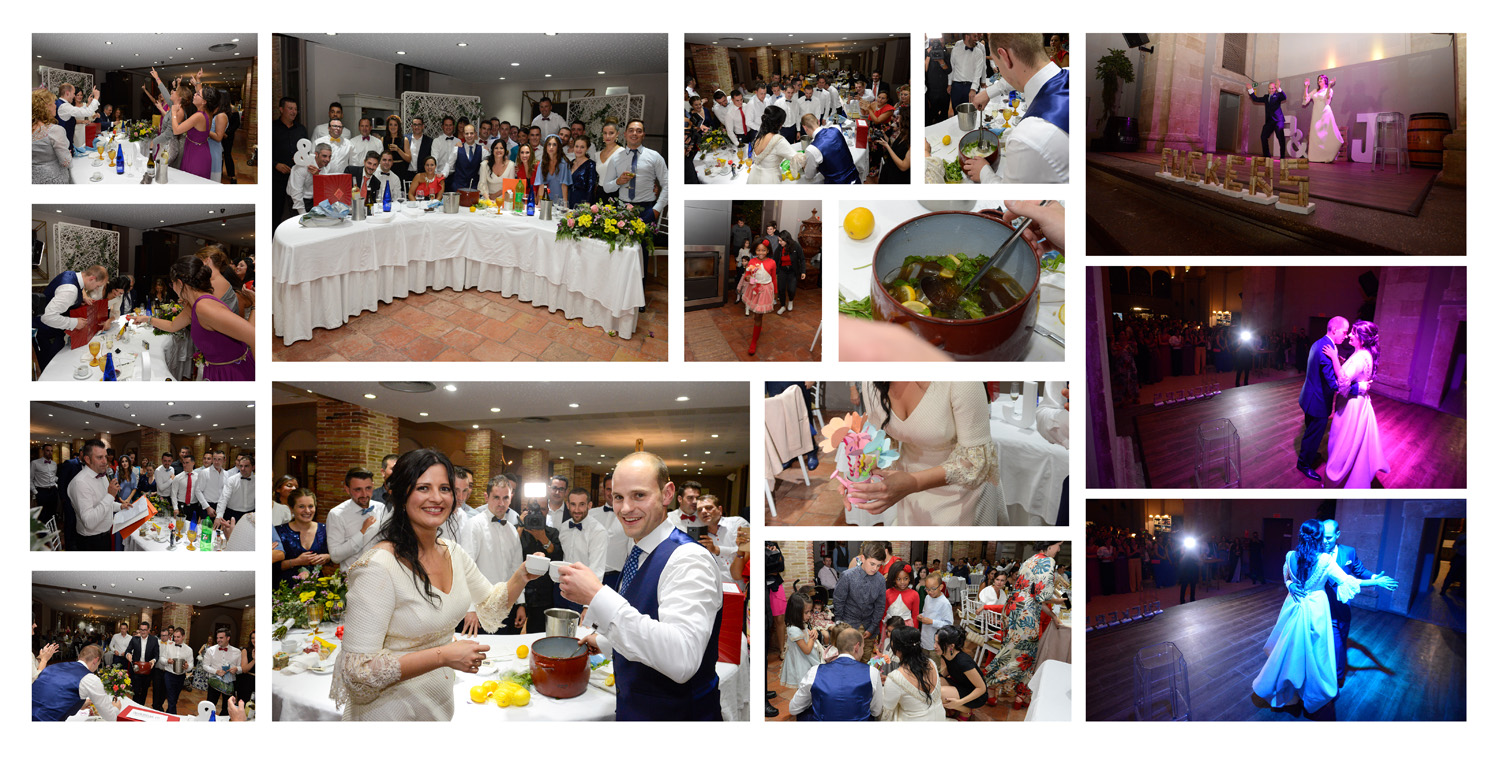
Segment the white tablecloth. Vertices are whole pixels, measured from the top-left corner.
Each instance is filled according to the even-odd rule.
[[[1059,617],[1054,619],[1040,639],[1036,660],[1040,662],[1054,661],[1071,664],[1072,641],[1071,612],[1058,605],[1053,607]]]
[[[990,419],[989,423],[999,456],[1001,487],[1006,504],[1008,525],[1055,525],[1058,516],[1063,484],[1068,475],[1068,450],[1043,438],[1034,427],[1023,429],[1003,420]],[[997,404],[1010,403],[1009,397],[1003,394]]]
[[[1071,664],[1054,660],[1049,660],[1040,663],[1027,685],[1033,692],[1032,700],[1024,721],[1071,721]]]
[[[931,157],[947,161],[958,160],[960,141],[968,132],[959,128],[959,117],[955,115],[941,122],[927,126],[923,136],[932,149]],[[1001,108],[1001,99],[995,99],[985,108],[985,114],[992,122],[987,122],[992,128],[1004,124],[999,115]],[[961,184],[976,184],[968,176],[964,175]],[[945,135],[950,139],[949,145],[943,145],[942,140]],[[1010,120],[1013,127],[1019,119],[1019,114]],[[1001,138],[1003,162],[1003,146],[1005,141],[1003,134]],[[998,162],[995,168],[998,174],[999,168]]]
[[[737,161],[737,151],[732,147],[727,147],[705,154],[700,154],[693,159],[701,184],[748,184],[749,167],[744,165],[732,176],[718,165],[717,159],[722,158],[726,161],[725,167],[731,162]],[[846,134],[846,140],[862,181],[869,171],[869,148],[857,148]],[[810,182],[815,178],[804,175],[800,182]],[[801,145],[794,143],[793,148],[802,153]],[[821,184],[821,173],[815,177]]]
[[[840,292],[846,299],[857,300],[870,295],[871,279],[870,267],[877,246],[885,234],[904,221],[930,212],[914,200],[908,201],[869,201],[859,204],[844,204],[844,213],[858,205],[868,208],[873,214],[875,221],[874,231],[863,240],[853,240],[843,233],[842,219],[838,219],[839,284]],[[1064,303],[1065,272],[1043,272],[1038,291],[1039,305],[1036,325],[1058,336],[1067,335],[1058,313]],[[1062,361],[1065,357],[1064,348],[1039,334],[1034,334],[1024,361]],[[994,208],[1001,205],[1001,201],[978,201],[973,209]],[[975,255],[988,256],[994,252],[971,252]]]
[[[963,597],[967,590],[968,584],[967,579],[961,577],[949,575],[944,577],[944,583],[948,589],[950,602],[952,602],[955,608],[959,608]]]
[[[294,217],[281,224],[274,237],[274,332],[287,344],[311,338],[314,327],[337,328],[354,316],[413,293],[450,288],[498,292],[581,319],[586,326],[616,331],[623,338],[631,337],[637,324],[637,308],[645,305],[640,247],[630,246],[610,251],[607,244],[591,239],[556,241],[556,222],[521,216],[464,212],[455,214],[429,213],[417,217],[401,212],[392,223],[348,222],[332,228],[302,228]]]
[[[476,705],[469,701],[468,690],[496,675],[456,673],[454,721],[594,721],[614,719],[616,696],[592,685],[580,696],[565,700],[549,698],[532,690],[530,703],[525,707],[501,709],[494,705]],[[289,677],[277,672],[273,675],[273,719],[277,721],[339,721],[342,714],[329,696],[332,675],[307,672]],[[749,670],[734,664],[719,662],[717,666],[722,711],[726,721],[746,720],[749,696]],[[516,647],[523,644],[530,645],[544,633],[519,635],[486,635],[474,638],[490,647],[487,657],[510,656],[498,666],[501,673],[529,668],[527,662],[515,658]],[[334,626],[324,623],[322,636],[332,642]],[[748,643],[742,639],[742,664],[749,658]],[[292,632],[305,635],[307,630]]]
[[[164,351],[166,346],[173,338],[169,335],[156,336],[150,326],[131,326],[123,340],[115,340],[114,347],[120,353],[114,354],[116,371],[120,380],[171,380]],[[77,349],[63,348],[43,369],[38,379],[44,381],[77,381],[74,371],[82,366],[89,370],[88,376],[80,380],[92,382],[102,381],[102,368],[87,367],[91,354],[86,344]],[[114,337],[124,320],[123,316],[106,327],[101,337]],[[149,362],[142,359],[145,345],[149,345]],[[101,343],[100,358],[104,356],[105,349]],[[149,363],[149,377],[143,376]]]
[[[150,143],[124,141],[110,144],[107,155],[109,160],[101,166],[94,166],[97,156],[97,151],[88,156],[74,157],[70,169],[73,183],[77,185],[141,184],[146,161],[142,156],[141,147]],[[168,167],[168,184],[218,184],[209,179]],[[124,174],[116,174],[114,159],[116,144],[125,145],[125,153],[128,160]],[[101,179],[97,181],[90,179],[97,172]]]
[[[188,550],[186,538],[178,541],[175,547],[171,547],[168,541],[156,541],[150,538],[141,536],[138,529],[129,534],[128,539],[123,543],[126,551],[171,551],[185,553],[191,552],[196,553],[201,550]],[[213,551],[224,550],[223,543],[216,533],[213,542]],[[167,525],[165,520],[159,520],[153,519],[153,522],[163,526]]]

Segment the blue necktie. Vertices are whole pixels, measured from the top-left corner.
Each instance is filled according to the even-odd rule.
[[[631,171],[632,175],[628,188],[630,201],[635,201],[636,178],[635,174],[636,172],[639,154],[639,149],[632,149]]]
[[[631,549],[622,571],[618,591],[623,595],[638,571],[639,565],[639,560],[643,553],[639,546],[636,546]]]
[[[582,532],[583,528],[581,523],[570,521],[568,523],[568,528],[572,529],[576,529]]]

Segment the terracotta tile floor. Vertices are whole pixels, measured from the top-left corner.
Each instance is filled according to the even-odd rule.
[[[776,696],[770,700],[770,704],[779,710],[780,714],[774,718],[768,718],[767,721],[792,721],[788,709],[790,700],[797,688],[783,686],[780,681],[781,667],[780,653],[767,653],[767,689],[776,690]],[[1026,709],[1012,710],[1010,701],[1002,701],[998,706],[987,706],[977,710],[974,715],[974,721],[1024,721]],[[972,643],[967,649],[972,656],[976,647]]]
[[[764,316],[762,333],[756,356],[750,356],[748,350],[753,331],[753,316],[746,315],[742,304],[732,302],[721,308],[690,311],[684,314],[685,359],[689,361],[819,361],[822,351],[821,336],[817,346],[809,350],[820,323],[822,298],[820,289],[798,289],[794,309],[779,315],[771,313]]]
[[[580,361],[667,361],[666,284],[655,279],[648,281],[646,311],[640,314],[636,331],[630,340],[609,336],[601,329],[582,326],[581,321],[494,292],[441,290],[412,295],[380,306],[378,312],[364,312],[334,330],[315,329],[313,338],[287,346],[276,340],[273,355],[274,361]]]
[[[777,516],[773,518],[768,511],[765,519],[768,526],[806,525],[827,526],[847,526],[843,518],[844,502],[832,480],[834,469],[833,458],[824,458],[819,461],[817,468],[809,472],[811,485],[803,484],[801,467],[794,465],[776,476],[774,496]]]

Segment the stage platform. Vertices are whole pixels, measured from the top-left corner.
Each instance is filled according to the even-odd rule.
[[[1466,251],[1466,190],[1434,184],[1434,170],[1416,170],[1398,175],[1393,170],[1369,172],[1369,165],[1344,163],[1310,165],[1311,194],[1318,207],[1309,215],[1295,214],[1225,196],[1215,192],[1158,178],[1159,153],[1088,153],[1086,177],[1088,205],[1088,255],[1378,255],[1464,255]]]
[[[1298,403],[1302,382],[1301,377],[1226,389],[1218,396],[1158,408],[1135,417],[1135,433],[1148,488],[1199,488],[1194,481],[1194,457],[1198,424],[1212,419],[1229,418],[1240,435],[1242,478],[1240,488],[1321,488],[1329,483],[1308,480],[1295,467],[1303,426],[1303,414]],[[1375,394],[1372,399],[1390,472],[1379,477],[1373,488],[1466,488],[1467,425],[1465,420],[1421,405],[1405,403]],[[1326,458],[1326,435],[1319,459]]]
[[[1133,658],[1141,648],[1170,641],[1182,652],[1187,671],[1193,721],[1286,721],[1307,719],[1299,709],[1272,709],[1254,696],[1250,686],[1267,659],[1263,648],[1287,594],[1280,583],[1170,608],[1152,619],[1086,635],[1087,721],[1133,721]],[[1459,632],[1388,612],[1354,608],[1348,653],[1350,674],[1337,699],[1314,718],[1347,721],[1463,721],[1466,717],[1466,636]]]

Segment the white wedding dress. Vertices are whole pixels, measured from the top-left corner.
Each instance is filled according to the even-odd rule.
[[[780,165],[783,160],[789,160],[800,169],[804,164],[806,155],[796,151],[781,135],[777,134],[771,138],[768,144],[752,157],[751,168],[747,180],[748,184],[769,184],[783,182]]]
[[[1334,633],[1326,586],[1331,577],[1335,583],[1338,600],[1347,602],[1360,592],[1361,582],[1343,571],[1332,554],[1322,553],[1304,581],[1293,583],[1305,594],[1300,598],[1289,592],[1265,646],[1268,659],[1252,684],[1253,692],[1277,708],[1301,702],[1306,712],[1313,714],[1337,696],[1338,688]],[[1297,552],[1288,552],[1284,569],[1290,578],[1296,579]]]
[[[1390,472],[1389,463],[1383,452],[1377,420],[1371,398],[1367,392],[1353,397],[1348,396],[1349,389],[1372,378],[1373,360],[1368,350],[1359,349],[1341,367],[1344,376],[1341,380],[1332,418],[1327,448],[1328,456],[1325,472],[1330,482],[1341,483],[1344,488],[1370,489],[1376,474]]]
[[[945,472],[945,485],[914,493],[896,504],[895,525],[908,526],[998,526],[1003,503],[999,481],[998,451],[989,427],[989,404],[982,383],[937,381],[930,383],[918,405],[903,420],[893,412],[887,419],[872,382],[862,382],[861,391],[869,422],[900,444],[900,457],[891,468],[911,473],[941,466]]]
[[[451,590],[444,594],[435,584],[436,604],[424,595],[411,571],[400,563],[390,551],[379,547],[368,550],[347,568],[348,598],[344,627],[345,635],[338,652],[330,695],[343,710],[344,721],[451,721],[454,708],[455,671],[444,667],[401,681],[400,656],[452,642],[455,629],[473,604],[483,629],[497,630],[510,610],[505,581],[492,585],[461,547],[442,539],[437,540],[448,548],[453,573]]]
[[[1332,92],[1331,88],[1325,88],[1311,94],[1309,98],[1313,105],[1312,122],[1308,131],[1307,156],[1310,162],[1329,163],[1334,161],[1340,148],[1344,141],[1342,137],[1330,104]]]

